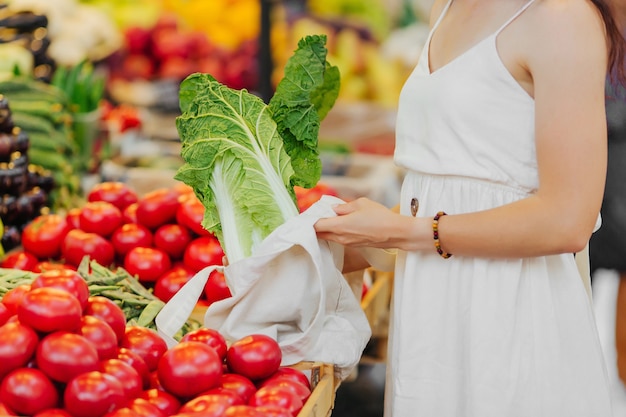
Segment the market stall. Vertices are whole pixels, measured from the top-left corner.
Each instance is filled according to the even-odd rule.
[[[223,269],[225,258],[233,264],[252,257],[245,233],[264,237],[318,204],[323,195],[348,201],[364,195],[391,207],[397,203],[402,172],[392,162],[396,100],[418,52],[404,41],[425,34],[419,15],[409,2],[258,0],[183,1],[11,0],[1,5],[0,132],[0,177],[2,236],[0,270],[0,415],[106,417],[145,415],[156,416],[200,412],[204,415],[331,416],[337,389],[349,375],[369,339],[376,342],[378,359],[384,361],[384,347],[393,274],[372,269],[341,277],[328,250],[322,247],[323,264],[342,278],[328,297],[349,293],[349,299],[336,300],[355,315],[344,319],[358,349],[336,360],[327,351],[342,352],[319,326],[317,340],[296,357],[283,334],[289,320],[275,319],[274,326],[284,329],[270,338],[265,327],[249,333],[206,328],[208,313],[241,296],[239,288]],[[248,160],[234,151],[232,160],[260,171],[279,161],[274,172],[237,181],[223,174],[224,187],[215,186],[215,170],[202,180],[193,171],[209,163],[208,155],[226,148],[209,148],[199,141],[197,131],[211,138],[252,132],[273,156],[268,163]],[[200,286],[170,344],[156,318],[194,278],[210,267],[217,267]],[[196,110],[212,102],[229,126]],[[328,284],[320,280],[321,290],[302,295],[302,306],[313,305]],[[312,168],[299,160],[307,151],[316,162]],[[278,300],[273,311],[290,311]],[[188,357],[204,358],[202,363],[185,363]],[[291,255],[279,259],[289,265]]]

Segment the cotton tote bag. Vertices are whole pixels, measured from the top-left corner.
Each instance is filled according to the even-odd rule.
[[[168,301],[156,318],[157,332],[172,346],[178,342],[173,338],[188,318],[201,295],[209,275],[217,268],[223,271],[233,297],[210,304],[205,314],[203,326],[218,330],[230,343],[251,334],[265,334],[277,340],[282,350],[282,365],[291,365],[301,361],[318,361],[334,364],[337,378],[345,379],[358,363],[371,334],[369,324],[359,302],[341,272],[344,252],[342,246],[317,239],[313,226],[318,219],[335,215],[332,205],[343,201],[330,196],[325,196],[309,209],[280,226],[256,248],[253,255],[224,267],[210,266],[200,271]]]

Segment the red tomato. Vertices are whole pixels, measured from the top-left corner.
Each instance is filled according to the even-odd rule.
[[[154,295],[165,302],[169,301],[173,296],[181,288],[194,276],[194,272],[183,265],[176,265],[164,274],[159,277],[156,282],[154,288]]]
[[[222,373],[222,362],[214,349],[201,342],[181,342],[164,353],[159,361],[157,371],[159,380],[164,389],[181,398],[189,398],[215,387],[219,386]]]
[[[150,372],[146,363],[144,359],[136,353],[131,350],[127,348],[118,348],[117,359],[121,360],[126,363],[130,365],[137,371],[140,376],[142,380],[142,389],[147,389],[150,385]]]
[[[308,386],[301,383],[285,376],[281,377],[278,377],[271,377],[260,384],[259,389],[263,387],[282,387],[286,388],[290,390],[299,396],[304,404],[311,394],[311,390]]]
[[[11,313],[6,305],[0,302],[0,326],[1,326],[6,323],[13,314]]]
[[[179,410],[178,414],[202,415],[204,417],[219,417],[223,416],[227,409],[233,405],[229,397],[216,394],[210,395],[201,395],[194,398],[181,406]]]
[[[217,387],[213,388],[200,394],[200,396],[207,396],[205,395],[214,396],[224,396],[228,398],[231,405],[244,405],[248,403],[235,391],[221,386]]]
[[[242,375],[254,381],[266,378],[276,372],[280,365],[282,358],[282,353],[279,345],[277,341],[270,337],[262,334],[253,334],[244,337],[232,343],[227,352],[226,359],[226,363],[231,371]]]
[[[189,332],[182,336],[181,341],[192,341],[201,342],[209,346],[214,349],[220,358],[220,360],[225,360],[227,349],[227,344],[225,339],[221,333],[214,329],[203,327]]]
[[[147,400],[154,405],[160,410],[167,416],[170,416],[177,413],[181,405],[177,397],[165,391],[153,388],[153,389],[144,390],[140,397]]]
[[[176,224],[166,224],[158,227],[154,234],[154,245],[155,247],[164,251],[173,259],[179,259],[183,256],[185,249],[192,240],[192,236],[190,232],[186,227]]]
[[[102,361],[107,359],[116,358],[118,354],[118,340],[115,333],[109,324],[102,319],[94,316],[84,315],[81,319],[81,325],[77,333],[83,336],[93,344],[97,351],[99,360]]]
[[[136,212],[138,207],[138,203],[132,203],[125,208],[122,213],[123,217],[123,222],[126,223],[138,223],[137,219],[137,215]]]
[[[40,259],[58,258],[61,254],[62,243],[65,237],[71,228],[64,216],[56,214],[46,214],[37,217],[25,227],[22,233],[22,245],[25,251],[30,253]]]
[[[202,226],[202,221],[204,217],[205,208],[202,203],[195,195],[191,194],[192,195],[187,195],[179,199],[180,203],[176,213],[176,220],[178,224],[186,227],[199,236],[209,236],[212,234]]]
[[[306,374],[300,370],[284,366],[286,367],[280,367],[278,370],[265,380],[260,383],[261,385],[268,380],[276,378],[286,378],[291,379],[304,385],[310,390],[311,388],[310,381]]]
[[[39,262],[36,256],[28,252],[22,251],[15,251],[6,255],[2,260],[0,267],[4,268],[24,270],[27,271],[34,271],[37,264]]]
[[[57,270],[61,269],[62,270],[67,269],[71,270],[76,271],[76,267],[64,263],[47,261],[41,261],[34,268],[33,272],[42,272],[52,270]]]
[[[91,371],[77,376],[68,383],[64,392],[64,402],[65,408],[74,417],[100,417],[111,411],[121,407],[126,400],[121,382],[110,375],[97,371]]]
[[[244,400],[247,403],[257,389],[254,383],[248,378],[238,374],[232,373],[224,373],[221,378],[221,386],[227,389],[233,390],[239,394]]]
[[[287,409],[282,407],[270,405],[264,406],[258,406],[254,408],[258,411],[261,412],[264,417],[293,417],[293,414]],[[227,412],[226,417],[230,417]]]
[[[76,207],[74,208],[69,209],[66,215],[66,220],[72,229],[79,229],[80,227],[80,218],[81,208]]]
[[[222,300],[228,298],[232,296],[231,292],[226,282],[225,275],[221,272],[216,270],[211,273],[205,285],[203,292],[208,302],[211,303]]]
[[[86,232],[95,233],[103,237],[109,237],[118,227],[122,225],[123,218],[120,209],[110,203],[103,201],[94,201],[86,203],[82,208],[79,219],[81,229]]]
[[[125,183],[112,181],[108,181],[97,184],[91,189],[87,195],[87,201],[105,201],[114,205],[121,211],[125,209],[129,205],[138,201],[138,197],[135,191]]]
[[[35,330],[16,321],[7,323],[0,327],[0,361],[0,380],[9,372],[15,369],[26,366],[34,355],[39,342],[39,338]]]
[[[63,409],[57,408],[52,408],[37,413],[32,417],[73,417],[68,412]]]
[[[260,388],[252,397],[249,404],[256,407],[263,406],[276,406],[284,408],[291,412],[292,416],[296,416],[302,408],[304,404],[299,396],[289,389],[283,387],[269,386]]]
[[[153,235],[151,231],[144,226],[136,223],[126,223],[114,231],[111,237],[111,241],[117,255],[122,258],[132,249],[138,247],[151,247],[153,242]]]
[[[138,372],[129,364],[119,359],[107,359],[100,362],[100,372],[101,372],[111,375],[121,382],[127,399],[133,399],[141,394],[143,385],[142,379]]]
[[[17,416],[18,414],[12,410],[10,410],[4,403],[3,405],[0,401],[0,415],[3,416]]]
[[[125,333],[120,346],[131,350],[143,358],[150,371],[155,371],[162,356],[168,349],[166,342],[160,337],[156,331],[140,326],[127,326]]]
[[[87,304],[82,314],[93,316],[101,319],[107,323],[111,327],[115,334],[119,345],[125,336],[126,328],[126,317],[120,306],[110,299],[102,296],[91,296],[88,300]]]
[[[316,202],[324,195],[338,196],[338,191],[326,183],[318,182],[315,186],[309,189],[306,189],[302,187],[296,186],[294,188],[298,205],[300,212],[303,212]]]
[[[78,272],[65,268],[60,268],[62,269],[50,270],[42,272],[31,282],[31,290],[34,289],[44,287],[52,287],[67,291],[77,298],[82,308],[86,306],[90,294],[88,285],[86,281]]]
[[[19,305],[22,301],[26,293],[30,292],[30,285],[26,284],[21,284],[6,292],[3,297],[1,301],[8,310],[11,315],[17,314],[17,310]]]
[[[22,302],[18,305],[17,314],[19,321],[41,332],[47,333],[59,330],[64,330],[73,331],[79,328],[82,312],[82,308],[78,299],[73,295],[67,291],[51,287],[42,287],[40,288],[32,289],[24,295]]]
[[[175,190],[168,188],[162,188],[148,193],[138,200],[137,215],[137,221],[141,224],[152,230],[156,229],[160,226],[174,221],[179,204],[178,199],[179,195]]]
[[[139,281],[146,282],[155,282],[161,276],[171,269],[171,261],[167,253],[159,249],[146,247],[137,247],[130,250],[126,255],[124,259],[124,267],[131,275],[136,276]]]
[[[44,337],[37,347],[36,354],[37,367],[53,380],[61,382],[67,382],[74,377],[83,373],[97,370],[99,366],[99,357],[95,346],[86,338],[77,334],[64,331],[58,331],[50,334]]]
[[[193,187],[181,182],[178,182],[172,187],[181,197],[189,195],[194,195],[194,192]]]
[[[237,406],[232,406],[227,409],[223,417],[265,417],[265,415],[260,412],[256,407],[248,405],[235,405]],[[291,415],[288,417],[292,417]]]
[[[132,410],[136,412],[141,417],[166,417],[166,414],[161,411],[158,407],[147,400],[142,398],[135,398],[128,403],[127,407]]]
[[[119,408],[105,414],[103,417],[143,417],[137,412],[127,407],[123,407],[125,408]]]
[[[78,229],[74,229],[67,233],[62,245],[62,256],[68,264],[78,267],[84,256],[88,256],[93,260],[104,266],[109,266],[114,260],[115,253],[112,244],[103,237],[95,233],[86,232]]]
[[[183,257],[183,263],[195,272],[197,272],[206,267],[212,265],[222,265],[224,254],[223,250],[218,240],[215,236],[211,235],[212,236],[203,236],[192,240],[186,248]]]
[[[20,368],[12,371],[4,377],[0,386],[0,401],[5,404],[12,410],[25,415],[32,415],[46,409],[57,407],[59,400],[58,392],[50,379],[41,371],[35,368]]]

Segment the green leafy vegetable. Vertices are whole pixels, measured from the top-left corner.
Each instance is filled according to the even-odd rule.
[[[294,172],[291,184],[309,188],[315,186],[321,176],[322,166],[317,148],[320,123],[334,104],[339,90],[340,76],[338,68],[329,64],[326,60],[325,38],[319,35],[307,37],[299,41],[297,50],[287,63],[284,71],[285,75],[278,85],[275,93],[269,103],[269,107],[278,126],[280,134],[284,141],[286,150],[290,157]]]
[[[285,78],[278,84],[276,93],[268,105],[256,96],[244,90],[234,90],[220,83],[209,74],[192,74],[181,83],[179,97],[182,114],[175,120],[182,145],[181,155],[185,163],[177,172],[175,178],[191,186],[205,207],[203,226],[217,236],[229,260],[233,262],[251,255],[254,247],[282,223],[298,214],[293,185],[300,185],[310,188],[317,183],[322,173],[317,143],[320,122],[334,104],[339,90],[339,71],[326,62],[325,35],[307,37],[300,41],[296,50],[285,68]]]

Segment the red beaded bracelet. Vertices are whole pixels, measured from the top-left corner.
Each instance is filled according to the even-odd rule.
[[[439,220],[441,217],[446,215],[446,212],[440,211],[434,216],[432,225],[433,233],[434,245],[436,250],[439,255],[445,259],[451,258],[452,254],[444,252],[440,244],[438,232],[438,228]]]

